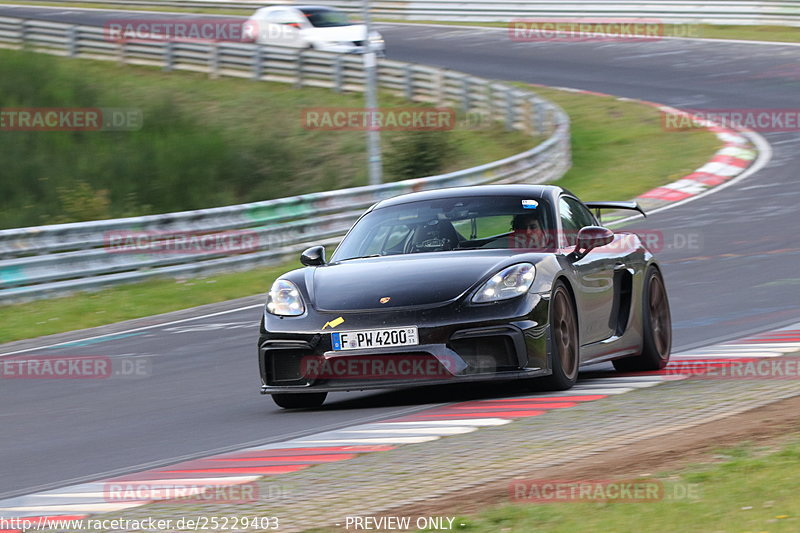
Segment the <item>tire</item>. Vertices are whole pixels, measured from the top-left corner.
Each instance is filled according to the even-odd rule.
[[[615,369],[621,372],[644,371],[656,371],[665,368],[669,361],[672,341],[671,317],[668,299],[663,279],[658,269],[652,266],[646,272],[642,301],[643,307],[643,346],[642,351],[639,355],[620,359],[612,361]]]
[[[313,408],[320,407],[326,399],[327,393],[323,392],[324,393],[310,393],[288,394],[272,394],[272,398],[275,403],[282,408],[286,409],[309,408]]]
[[[537,385],[549,390],[568,390],[577,382],[580,349],[579,342],[577,315],[575,311],[571,296],[564,282],[558,281],[554,287],[550,303],[549,317],[550,351],[551,375],[536,380]]]

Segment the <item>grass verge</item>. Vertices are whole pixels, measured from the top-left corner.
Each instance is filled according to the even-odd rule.
[[[621,102],[613,98],[534,88],[542,95],[562,105],[572,118],[573,168],[558,183],[587,199],[628,199],[657,185],[669,182],[693,170],[708,160],[719,144],[715,136],[704,130],[670,132],[662,130],[658,109],[630,102]],[[276,277],[296,265],[292,264],[240,273],[223,274],[193,281],[155,280],[146,283],[110,288],[97,293],[81,294],[22,304],[0,306],[0,342],[4,342],[84,328],[265,292]]]
[[[466,524],[462,531],[567,533],[587,531],[641,532],[751,532],[788,533],[800,530],[800,503],[795,490],[800,483],[800,435],[794,435],[788,442],[776,448],[760,448],[746,443],[716,451],[717,462],[694,465],[675,472],[665,472],[646,478],[663,484],[663,497],[655,501],[602,503],[596,502],[534,503],[512,504],[490,509],[475,516],[455,521]]]
[[[677,131],[664,131],[660,111],[650,106],[618,100],[611,96],[597,96],[533,86],[534,91],[564,108],[572,119],[572,168],[558,183],[586,200],[627,200],[655,187],[674,181],[691,172],[706,162],[720,145],[719,141],[706,130]],[[524,83],[517,86],[530,87]]]

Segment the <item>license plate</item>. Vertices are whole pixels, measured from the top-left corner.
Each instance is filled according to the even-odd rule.
[[[400,327],[402,328],[380,329],[331,333],[332,346],[334,351],[352,350],[357,349],[390,347],[415,345],[419,344],[417,332],[417,327]]]

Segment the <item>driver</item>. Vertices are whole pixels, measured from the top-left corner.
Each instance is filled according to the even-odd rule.
[[[493,240],[482,247],[487,248],[506,248],[529,249],[539,249],[546,248],[548,243],[546,232],[539,213],[534,212],[520,214],[514,215],[511,221],[511,233]]]
[[[509,242],[509,248],[530,248],[534,249],[547,247],[547,236],[542,221],[538,212],[534,212],[515,215],[512,220],[511,228],[512,232]]]

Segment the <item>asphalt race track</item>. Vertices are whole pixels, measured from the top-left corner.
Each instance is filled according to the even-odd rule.
[[[8,380],[0,389],[3,428],[14,428],[0,443],[3,466],[0,475],[0,498],[132,470],[224,450],[285,439],[360,422],[396,416],[442,402],[483,395],[513,394],[525,390],[488,387],[333,394],[320,411],[284,412],[259,393],[255,346],[260,309],[251,307],[239,311],[33,351],[26,355],[101,355],[146,361],[147,376],[84,381]],[[800,256],[798,209],[800,202],[800,131],[762,134],[772,147],[772,159],[764,169],[737,184],[696,201],[655,214],[631,227],[663,231],[667,245],[658,255],[663,265],[672,306],[676,352],[800,320],[800,278],[796,266]],[[681,108],[800,108],[800,46],[678,40],[632,43],[512,43],[505,31],[381,24],[390,58],[440,66],[491,78],[577,88],[654,101]],[[0,15],[102,26],[106,20],[136,17],[129,12],[0,6]],[[266,291],[266,287],[253,287],[254,294]],[[693,246],[687,245],[685,236],[692,235]]]

